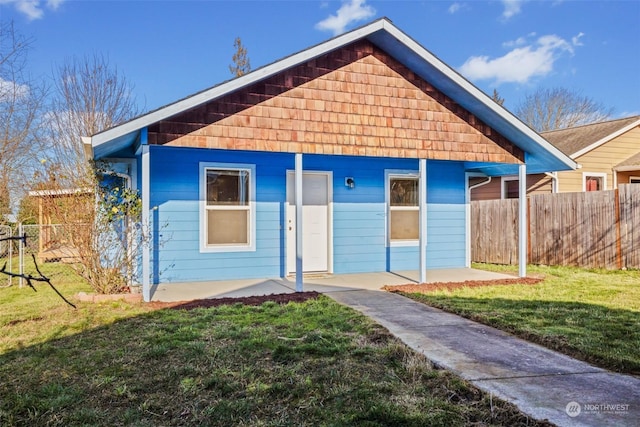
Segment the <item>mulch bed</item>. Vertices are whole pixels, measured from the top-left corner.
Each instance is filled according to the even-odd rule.
[[[302,292],[231,298],[219,298],[201,299],[190,301],[164,302],[153,301],[146,304],[155,309],[163,309],[188,310],[226,305],[240,304],[257,306],[269,301],[281,304],[286,304],[290,302],[302,302],[316,298],[321,294],[312,290],[311,292]],[[442,290],[447,290],[449,291],[465,287],[476,287],[500,285],[534,285],[542,281],[542,278],[520,278],[478,281],[450,282],[440,282],[420,284],[409,284],[403,285],[385,286],[381,289],[396,293],[400,292],[409,293],[427,293]]]
[[[231,298],[220,298],[200,299],[191,301],[169,302],[160,302],[156,301],[148,303],[151,307],[159,309],[166,308],[178,310],[190,310],[198,308],[205,308],[226,305],[240,304],[257,306],[270,301],[279,304],[286,304],[290,302],[303,302],[308,300],[317,298],[320,294],[314,291],[302,292],[275,294],[260,296],[255,296]]]
[[[427,293],[437,291],[445,290],[449,291],[461,288],[468,288],[489,286],[502,285],[513,285],[517,284],[522,285],[534,285],[542,281],[542,278],[535,278],[530,277],[526,278],[503,279],[495,280],[470,281],[458,282],[439,282],[419,284],[412,284],[388,286],[385,286],[381,289],[391,292],[418,293]]]

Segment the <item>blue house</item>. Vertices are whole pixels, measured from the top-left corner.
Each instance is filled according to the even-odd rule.
[[[295,276],[300,290],[304,272],[343,273],[419,270],[422,281],[431,269],[469,267],[469,183],[472,177],[531,173],[575,169],[574,162],[386,19],[382,19],[102,132],[90,138],[95,160],[106,160],[142,194],[144,226],[153,230],[154,242],[140,253],[144,297],[149,301],[151,284],[161,283]],[[525,262],[521,262],[520,275],[526,275]],[[526,210],[521,209],[520,220],[524,225]],[[519,247],[527,248],[524,234]]]

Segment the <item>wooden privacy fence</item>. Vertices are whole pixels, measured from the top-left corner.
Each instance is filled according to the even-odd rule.
[[[640,268],[640,185],[626,184],[619,186],[619,190],[577,193],[565,193],[533,195],[528,198],[528,262],[533,264],[552,265],[568,265],[592,268]],[[503,200],[477,201],[471,203],[471,261],[501,264],[518,264],[518,199]]]

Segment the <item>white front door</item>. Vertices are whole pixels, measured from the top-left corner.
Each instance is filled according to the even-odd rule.
[[[303,272],[327,272],[329,268],[329,202],[330,174],[323,172],[303,172],[303,179]],[[295,181],[293,172],[287,172],[287,249],[287,274],[296,272],[296,246]]]

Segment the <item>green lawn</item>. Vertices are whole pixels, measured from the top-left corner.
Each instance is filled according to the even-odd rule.
[[[508,405],[482,393],[464,381],[431,365],[380,327],[359,314],[325,297],[281,306],[269,301],[260,306],[232,305],[187,311],[180,309],[155,309],[147,304],[108,303],[102,304],[78,303],[77,311],[69,307],[48,288],[40,286],[39,292],[15,287],[0,289],[0,328],[3,332],[0,342],[0,426],[102,426],[125,425],[148,426],[233,425],[308,426],[333,425],[392,426],[539,425]],[[74,280],[56,284],[62,293],[69,296],[87,287]]]
[[[590,270],[567,267],[543,267],[529,266],[528,273],[535,276],[543,276],[546,280],[536,285],[491,286],[476,288],[465,288],[452,291],[439,291],[426,294],[407,294],[411,298],[511,332],[524,338],[609,369],[625,373],[640,374],[640,280],[640,271],[622,271]],[[474,265],[474,267],[506,272],[516,272],[516,268],[485,265]]]

